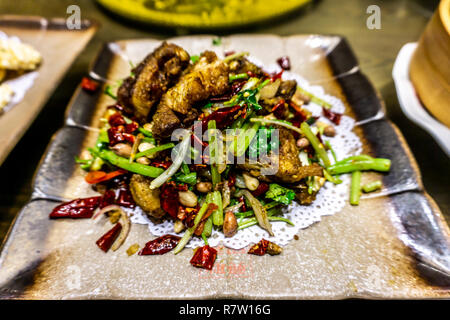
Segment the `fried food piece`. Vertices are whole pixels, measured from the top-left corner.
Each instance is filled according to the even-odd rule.
[[[153,106],[157,104],[163,95],[170,87],[176,83],[183,71],[189,64],[190,58],[188,53],[180,47],[174,44],[163,42],[161,46],[156,49],[143,60],[137,67],[132,70],[133,75],[124,80],[118,91],[118,102],[131,112],[141,121],[145,121]]]
[[[290,100],[294,95],[296,91],[297,87],[297,82],[294,80],[281,81],[281,82],[274,97],[268,98],[262,98],[259,102],[263,109],[263,110],[260,114],[263,112],[270,113],[275,106],[280,103],[284,101],[286,102]],[[279,109],[284,111],[285,114],[289,111],[286,109]]]
[[[285,100],[290,100],[295,93],[297,88],[297,82],[294,80],[285,80],[287,81],[282,81],[276,95],[277,97],[281,97]]]
[[[5,39],[0,39],[0,68],[10,70],[32,70],[36,69],[41,62],[42,58],[41,54],[30,45],[21,42],[11,38]]]
[[[279,151],[279,158],[278,156],[279,164],[278,171],[275,176],[282,182],[293,183],[301,180],[309,176],[323,176],[323,170],[319,165],[315,164],[308,166],[302,166],[299,157],[299,150],[296,144],[296,141],[292,133],[289,129],[278,127],[279,131],[280,146]]]
[[[323,171],[322,167],[315,163],[308,166],[302,166],[299,156],[299,150],[296,144],[296,141],[291,131],[283,127],[276,126],[279,131],[279,149],[278,156],[275,154],[271,154],[270,157],[271,163],[278,166],[277,172],[272,176],[266,176],[260,175],[260,177],[268,178],[268,179],[284,183],[294,183],[310,176],[323,176]],[[267,165],[259,163],[254,164],[243,164],[238,166],[242,169],[253,172],[250,174],[255,175],[255,170],[260,170]]]
[[[160,218],[165,215],[165,211],[161,208],[160,197],[159,199],[160,189],[150,189],[151,179],[138,174],[134,174],[130,181],[130,190],[134,200],[150,217],[156,218]]]
[[[197,103],[205,100],[210,97],[224,94],[229,88],[229,69],[227,64],[218,59],[215,53],[210,51],[206,51],[202,55],[197,63],[193,66],[191,71],[182,76],[178,83],[163,95],[153,118],[153,133],[158,137],[168,137],[174,129],[180,126],[186,117],[192,118],[192,114],[193,106]]]
[[[298,203],[302,205],[310,205],[316,198],[316,196],[318,192],[312,192],[311,195],[308,191],[308,187],[306,184],[302,184],[294,188],[294,190],[296,194],[295,198]]]
[[[254,75],[258,77],[260,77],[264,75],[264,73],[261,68],[257,66],[244,57],[240,57],[240,58],[233,60],[230,64],[230,72],[237,74],[250,72]]]

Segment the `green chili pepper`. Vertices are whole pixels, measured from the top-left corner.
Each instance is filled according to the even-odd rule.
[[[360,197],[361,191],[360,192],[361,187],[360,183],[361,179],[361,171],[354,171],[352,174],[351,186],[350,195],[350,204],[353,205],[358,205]]]
[[[96,154],[102,159],[112,164],[113,165],[131,172],[137,173],[149,177],[156,178],[165,171],[163,169],[145,165],[137,163],[129,163],[129,159],[116,155],[113,151],[107,150],[101,150]]]
[[[141,157],[146,156],[168,149],[172,148],[176,145],[173,143],[169,143],[162,145],[146,150],[135,155],[135,157],[136,159]]]
[[[382,185],[382,184],[381,180],[377,180],[369,183],[362,186],[362,190],[366,193],[368,193],[381,189]]]
[[[236,80],[247,79],[249,78],[247,77],[249,77],[247,73],[241,73],[239,74],[234,74],[236,75],[230,74],[229,77],[229,82],[232,82]]]
[[[305,122],[303,122],[300,127],[302,132],[309,141],[311,145],[314,149],[319,159],[321,159],[323,163],[326,168],[330,166],[330,164],[331,164],[326,151],[324,147],[316,136],[311,130],[310,126]]]

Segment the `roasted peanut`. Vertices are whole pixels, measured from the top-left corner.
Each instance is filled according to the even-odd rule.
[[[143,142],[139,144],[138,148],[139,152],[143,152],[150,149],[154,148],[155,146],[154,144],[147,142]],[[153,154],[146,155],[146,157],[151,159],[155,157],[156,157],[157,153],[153,153]]]
[[[114,152],[116,154],[123,157],[129,158],[131,154],[132,148],[129,144],[123,143],[118,143],[111,147],[111,148]]]
[[[323,132],[325,136],[330,137],[334,137],[336,135],[336,131],[334,127],[335,126],[329,125],[325,127],[324,126],[324,130]]]
[[[195,207],[197,204],[197,196],[192,191],[188,190],[186,191],[180,191],[178,192],[179,198],[180,203],[185,206],[190,207]]]
[[[223,225],[223,232],[226,238],[227,237],[231,237],[235,234],[236,234],[238,226],[237,221],[237,220],[234,213],[231,211],[227,211],[225,214]]]
[[[185,227],[182,221],[180,220],[176,220],[174,224],[174,232],[178,234],[178,233],[182,232],[185,228]]]
[[[148,159],[148,158],[144,156],[145,157],[138,157],[140,158],[136,159],[136,162],[141,164],[148,165],[152,162]]]
[[[306,147],[310,145],[308,144],[310,144],[308,139],[303,137],[303,138],[298,139],[297,142],[297,146],[301,149],[305,148]]]
[[[197,182],[196,188],[199,192],[206,193],[210,192],[212,189],[212,183],[210,182],[199,182],[198,184]]]
[[[259,181],[258,179],[251,176],[245,173],[244,172],[243,176],[245,184],[246,187],[251,191],[253,191],[257,189],[259,185]]]

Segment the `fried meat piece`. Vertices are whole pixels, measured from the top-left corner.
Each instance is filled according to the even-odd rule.
[[[150,54],[132,71],[133,75],[124,80],[118,91],[118,103],[124,106],[128,111],[133,112],[136,117],[141,121],[145,121],[153,106],[158,103],[161,97],[179,78],[183,71],[189,64],[190,58],[188,53],[180,47],[174,44],[163,42],[161,46],[156,49]]]
[[[298,203],[302,205],[310,205],[316,198],[316,196],[318,192],[312,192],[311,195],[308,191],[308,187],[306,184],[302,184],[294,188],[294,190],[296,194],[295,198]]]
[[[156,218],[160,218],[165,215],[165,211],[161,208],[160,197],[159,199],[160,189],[150,189],[151,179],[138,174],[134,174],[130,181],[130,190],[134,200],[150,217]]]
[[[190,72],[183,75],[175,86],[171,88],[163,95],[153,118],[153,125],[152,130],[156,137],[167,137],[175,128],[179,127],[186,117],[191,118],[194,105],[211,97],[224,94],[229,88],[229,69],[227,64],[218,59],[214,52],[206,51],[202,55],[197,63],[192,68]]]
[[[276,96],[281,97],[285,100],[290,100],[295,93],[297,88],[297,82],[294,80],[284,80],[286,81],[282,81],[279,88],[278,89]]]
[[[272,164],[278,165],[278,171],[272,176],[263,177],[275,181],[286,183],[294,183],[310,176],[323,176],[323,171],[322,167],[315,163],[308,166],[302,166],[299,156],[299,150],[296,145],[296,141],[291,131],[283,127],[277,126],[279,133],[279,150],[278,155],[272,154],[270,158]],[[260,163],[254,164],[244,164],[238,166],[241,168],[248,171],[250,170],[254,176],[255,171],[260,170],[265,165]]]
[[[230,72],[237,74],[250,72],[251,74],[255,76],[260,77],[264,75],[264,73],[261,68],[257,66],[244,57],[240,57],[240,58],[233,60],[230,64]]]

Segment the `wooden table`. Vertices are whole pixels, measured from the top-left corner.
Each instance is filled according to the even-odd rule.
[[[359,59],[362,69],[381,93],[386,103],[387,115],[402,131],[416,158],[421,170],[425,187],[438,204],[445,216],[446,220],[450,223],[450,198],[448,194],[450,171],[450,160],[439,147],[432,137],[405,117],[399,106],[391,73],[394,61],[400,48],[407,42],[417,41],[438,2],[429,0],[401,0],[395,1],[361,0],[322,0],[283,19],[237,31],[249,33],[270,33],[285,35],[301,33],[336,34],[346,36]],[[180,34],[188,34],[188,30],[172,30],[136,25],[110,15],[90,0],[77,1],[71,0],[30,0],[10,1],[2,0],[0,4],[0,13],[5,14],[14,14],[35,15],[47,17],[64,17],[68,6],[75,3],[80,6],[82,19],[94,19],[101,23],[101,28],[82,54],[77,59],[47,103],[39,116],[0,168],[1,183],[0,188],[0,242],[4,237],[19,209],[30,199],[33,175],[53,133],[62,126],[66,106],[82,76],[86,74],[89,65],[104,42],[120,39],[154,37],[159,39]],[[381,7],[381,30],[370,30],[366,27],[367,7],[375,3]]]

